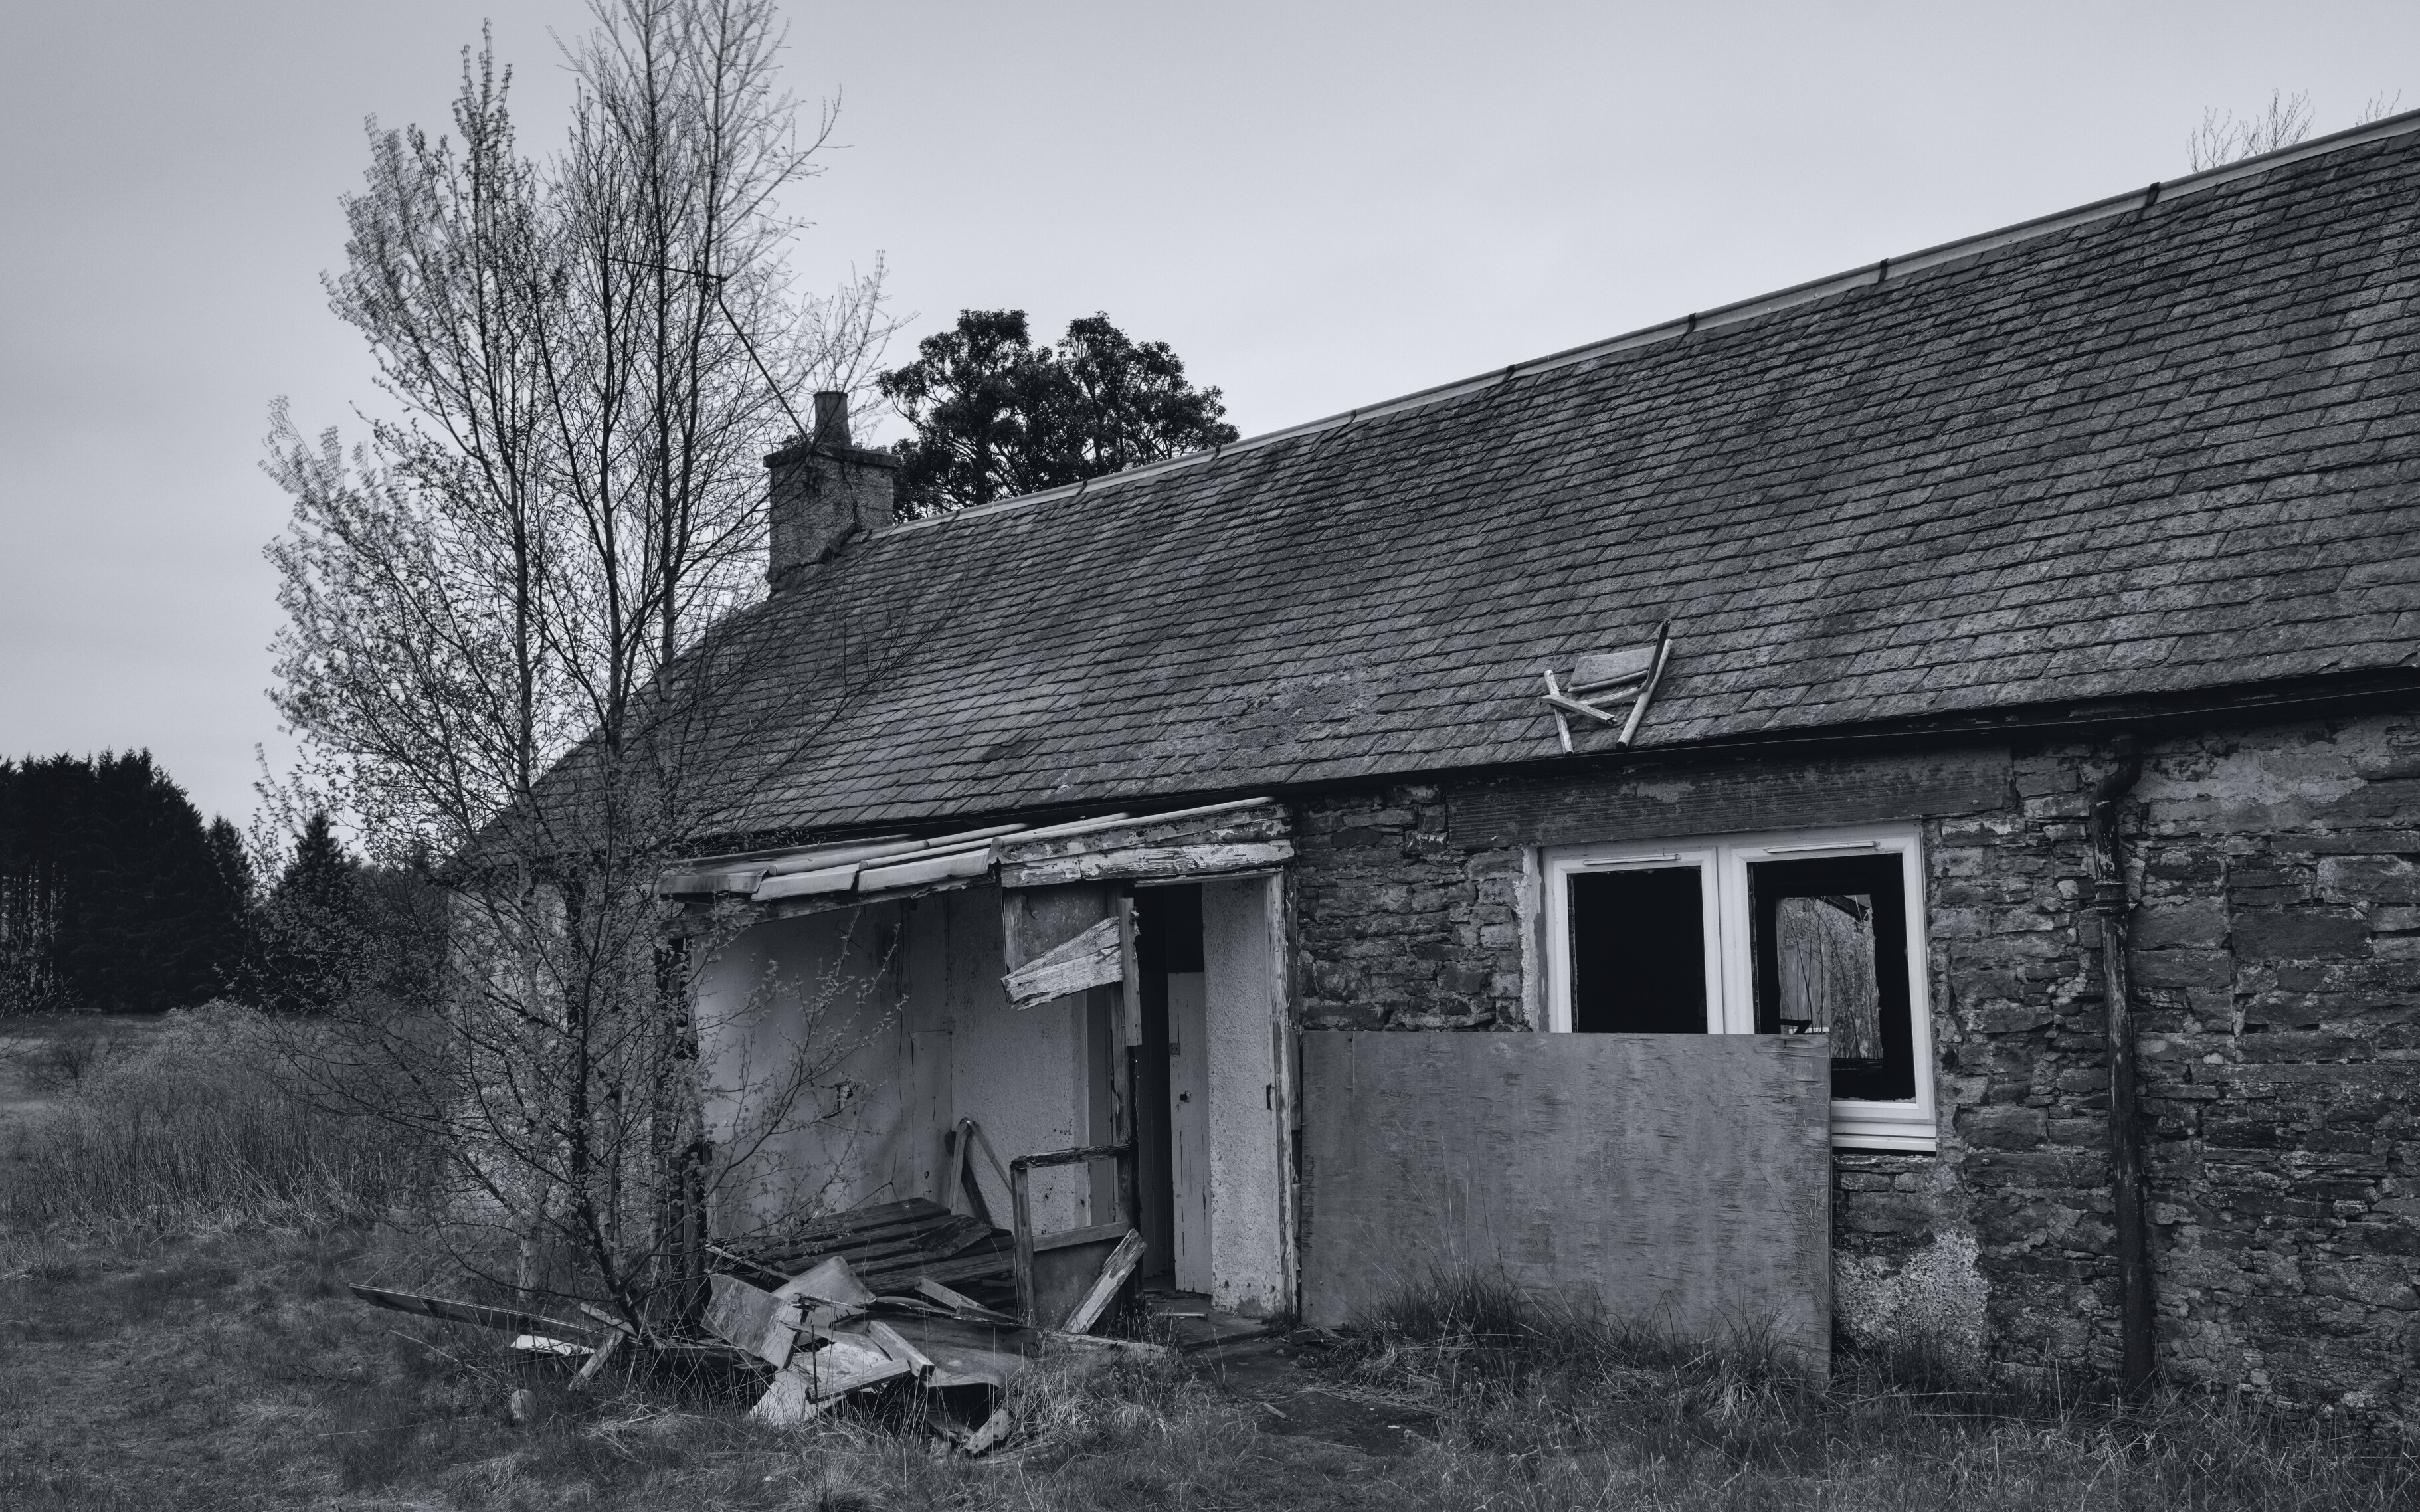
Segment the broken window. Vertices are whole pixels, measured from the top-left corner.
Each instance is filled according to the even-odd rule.
[[[1562,1032],[1822,1034],[1829,1037],[1836,1145],[1929,1151],[1934,1145],[1929,1023],[1922,964],[1918,847],[1913,826],[1726,837],[1683,849],[1668,841],[1559,848],[1542,852],[1547,964],[1544,1027]]]
[[[1701,867],[1671,865],[1589,872],[1572,877],[1567,889],[1572,980],[1570,1029],[1583,1033],[1704,1033],[1708,1027]]]
[[[1915,1097],[1901,863],[1897,856],[1757,862],[1746,865],[1753,929],[1757,1033],[1828,1033],[1835,1098],[1890,1101]]]

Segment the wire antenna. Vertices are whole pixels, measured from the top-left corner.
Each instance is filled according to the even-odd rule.
[[[803,440],[813,440],[811,434],[788,401],[780,383],[772,375],[746,332],[724,300],[722,289],[730,276],[692,269],[607,255],[607,260],[635,268],[694,278],[710,289],[718,308],[722,312],[793,427],[794,432]]]

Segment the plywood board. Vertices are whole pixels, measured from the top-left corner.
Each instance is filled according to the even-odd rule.
[[[1602,1305],[1607,1314],[1699,1338],[1763,1328],[1814,1372],[1828,1370],[1830,1333],[1828,1062],[1824,1037],[1381,1033],[1329,1031],[1304,1034],[1303,1311],[1308,1323],[1331,1327],[1380,1303],[1390,1290],[1440,1269],[1497,1269],[1527,1288]]]

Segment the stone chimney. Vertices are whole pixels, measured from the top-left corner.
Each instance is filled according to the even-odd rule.
[[[769,474],[770,549],[768,579],[777,594],[794,585],[804,569],[834,558],[850,541],[892,522],[898,459],[889,452],[855,447],[850,441],[846,394],[828,392],[814,395],[814,433],[764,458]]]

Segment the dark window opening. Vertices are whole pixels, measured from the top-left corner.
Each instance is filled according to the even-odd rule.
[[[1756,1028],[1759,1033],[1830,1032],[1834,1097],[1873,1100],[1911,1100],[1916,1085],[1901,859],[1895,855],[1751,864],[1747,866],[1756,973]]]
[[[1572,1030],[1580,1033],[1704,1033],[1707,1029],[1705,939],[1700,869],[1693,865],[1574,874],[1568,877]]]

